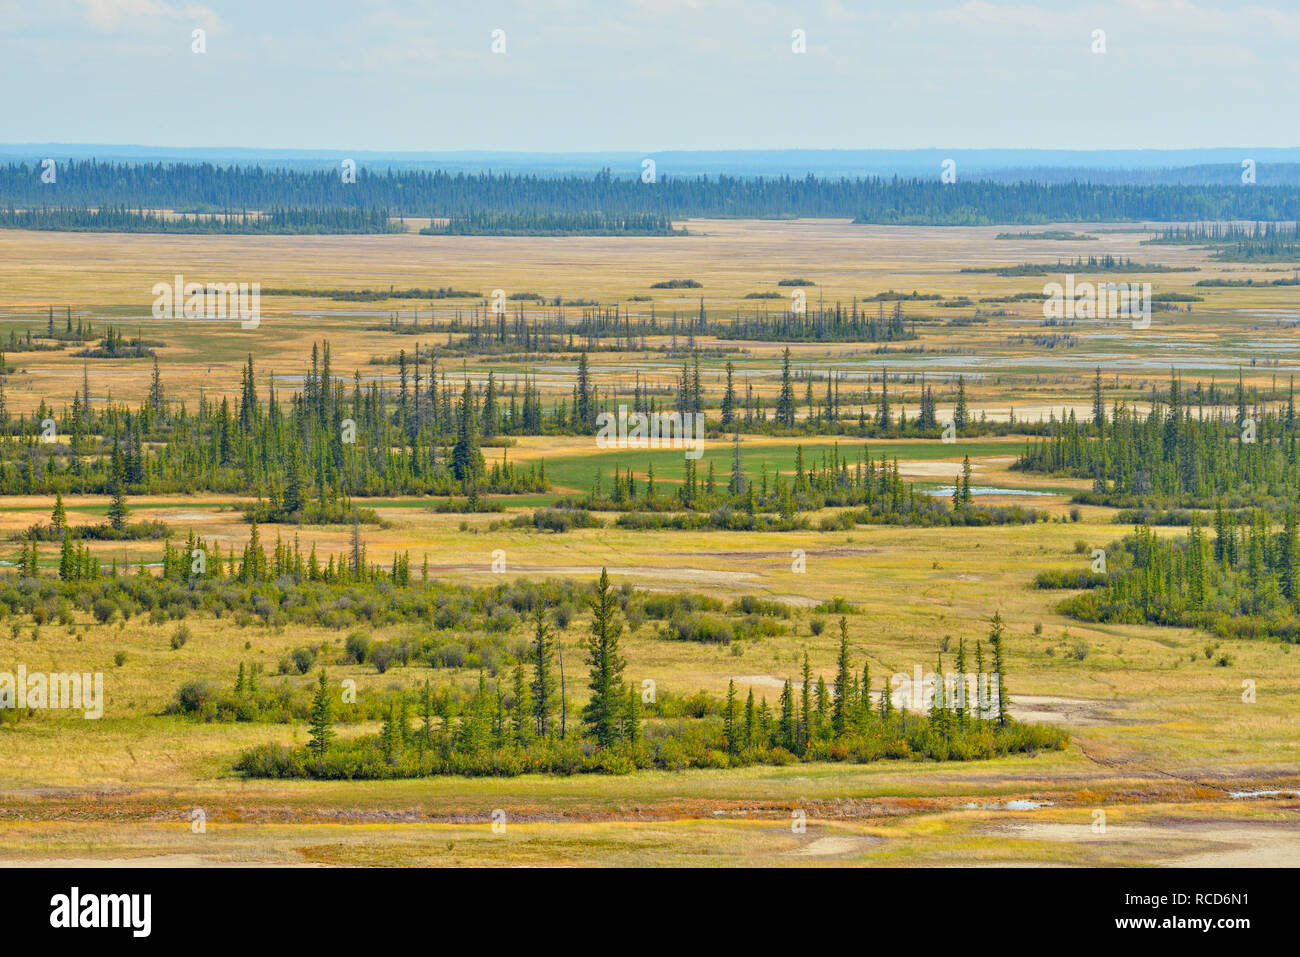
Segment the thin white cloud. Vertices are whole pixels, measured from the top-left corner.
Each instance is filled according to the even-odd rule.
[[[105,32],[116,32],[120,30],[135,30],[164,21],[169,24],[190,23],[205,29],[212,29],[220,25],[220,20],[210,8],[201,4],[187,3],[179,7],[163,0],[78,0],[86,23],[94,29]]]

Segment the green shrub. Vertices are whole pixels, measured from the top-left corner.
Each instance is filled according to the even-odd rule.
[[[292,662],[299,674],[306,674],[310,671],[314,664],[316,659],[316,653],[310,648],[302,647],[292,651],[290,657]]]

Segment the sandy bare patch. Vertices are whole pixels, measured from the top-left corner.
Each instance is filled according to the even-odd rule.
[[[1229,845],[1189,855],[1173,862],[1171,866],[1188,867],[1300,867],[1300,827],[1270,824],[1241,827],[1229,825],[1205,825],[1205,833],[1196,835],[1199,839],[1211,840]]]
[[[940,478],[950,479],[960,474],[962,469],[962,463],[960,459],[953,461],[900,461],[899,466],[900,475],[907,477]],[[972,461],[971,471],[974,476],[984,470],[978,461]]]
[[[1081,821],[1077,824],[1054,822],[1016,822],[995,827],[991,832],[1017,838],[1065,843],[1134,843],[1159,845],[1163,855],[1176,855],[1167,860],[1167,867],[1294,867],[1300,864],[1300,825],[1291,824],[1200,821],[1180,821],[1167,824],[1109,824],[1104,833],[1094,833],[1090,823]],[[1178,849],[1179,842],[1188,845],[1185,850]]]
[[[1069,725],[1103,725],[1120,723],[1121,719],[1107,710],[1115,703],[1051,696],[1013,695],[1010,713],[1017,721]]]
[[[1115,702],[1103,702],[1054,696],[1013,694],[1010,715],[1019,722],[1077,726],[1092,725],[1105,725],[1121,723],[1121,719],[1107,709],[1118,706]],[[910,700],[906,694],[895,686],[894,706],[916,712],[928,710],[928,705]],[[879,702],[880,692],[872,692],[872,699]]]
[[[197,522],[220,521],[223,517],[214,512],[190,510],[188,511],[160,512],[156,517],[160,520],[171,522]]]
[[[743,675],[730,678],[739,686],[751,686],[768,688],[783,689],[785,682],[783,679],[768,675]]]
[[[862,853],[871,848],[883,843],[884,839],[857,835],[836,835],[817,838],[792,851],[786,852],[788,856],[824,858],[845,856]]]
[[[769,600],[797,607],[801,607],[808,608],[815,607],[821,603],[819,600],[808,596],[790,594],[768,595]]]

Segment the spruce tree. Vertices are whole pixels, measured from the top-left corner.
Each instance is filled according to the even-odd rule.
[[[534,636],[530,656],[533,669],[533,678],[531,690],[535,734],[541,738],[548,738],[553,732],[555,701],[555,679],[551,670],[554,647],[552,635],[545,618],[546,608],[544,602],[539,600],[533,611]]]
[[[309,749],[316,757],[318,765],[323,763],[328,746],[334,736],[332,711],[326,672],[322,667],[310,712],[309,725],[310,734]],[[240,683],[243,679],[243,666],[241,662]]]
[[[467,378],[462,395],[458,415],[457,439],[452,451],[451,464],[454,477],[467,489],[483,472],[484,467],[482,454],[479,447],[479,440],[475,406],[472,386]]]
[[[953,415],[953,425],[958,434],[966,427],[968,419],[967,400],[964,382],[964,376],[958,376],[957,393]]]
[[[728,689],[723,712],[723,730],[728,754],[734,756],[739,752],[740,731],[738,723],[736,692],[734,679],[729,679]]]
[[[817,737],[823,736],[830,722],[830,693],[823,676],[819,674],[816,686],[815,693],[816,700],[815,704],[814,727]]]
[[[787,346],[783,351],[779,398],[777,402],[776,415],[777,424],[789,428],[793,428],[795,420],[795,402],[790,363],[790,350]]]
[[[798,725],[795,715],[794,698],[791,681],[787,678],[784,684],[779,701],[780,715],[778,727],[779,745],[792,753],[797,753],[799,749],[798,738]]]
[[[129,511],[125,501],[125,466],[119,445],[115,439],[111,458],[110,489],[111,499],[108,510],[109,523],[113,529],[120,532],[124,530]]]
[[[1100,367],[1096,367],[1093,389],[1093,424],[1099,436],[1103,434],[1105,423],[1105,413],[1101,379]]]
[[[798,750],[799,755],[804,754],[812,738],[812,721],[811,698],[812,693],[810,661],[807,651],[805,651],[802,673],[802,690]]]
[[[1006,687],[1004,672],[1004,627],[999,613],[995,613],[992,622],[990,640],[994,655],[994,675],[996,679],[997,695],[997,722],[1004,727],[1009,721],[1009,709],[1011,702]]]
[[[866,726],[871,716],[871,704],[870,697],[871,691],[869,663],[864,660],[860,689],[861,693],[860,700],[860,722],[862,727]]]
[[[720,408],[721,426],[724,430],[730,428],[734,421],[736,400],[733,381],[734,373],[734,364],[729,360],[726,364],[726,385]]]
[[[733,435],[733,459],[728,488],[730,493],[734,496],[743,495],[748,486],[743,467],[738,433]]]
[[[59,568],[59,578],[64,581],[71,581],[78,577],[77,570],[74,560],[74,554],[70,534],[67,529],[64,529],[61,544]]]
[[[955,690],[956,697],[955,706],[956,719],[958,726],[964,728],[966,724],[967,706],[966,656],[963,637],[959,639],[956,663],[958,684]]]
[[[849,706],[848,695],[851,672],[848,651],[847,621],[845,616],[840,617],[840,642],[836,675],[833,690],[832,730],[836,736],[843,735],[848,727],[848,712]]]
[[[635,687],[628,685],[626,712],[623,728],[623,738],[626,743],[634,746],[640,743],[642,738],[641,717],[641,707],[640,698]]]
[[[610,585],[607,569],[603,569],[590,605],[594,616],[587,645],[590,673],[589,686],[592,692],[590,701],[583,709],[583,720],[588,732],[600,747],[612,747],[619,740],[619,724],[624,704],[623,673],[625,662],[620,653],[619,642],[621,624],[617,619],[617,599]]]
[[[535,739],[535,716],[529,685],[525,679],[522,664],[517,664],[513,674],[513,700],[511,713],[514,742],[524,748]]]

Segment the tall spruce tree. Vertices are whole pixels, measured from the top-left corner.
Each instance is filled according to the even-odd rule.
[[[811,670],[808,652],[805,650],[802,672],[802,689],[800,707],[800,719],[798,749],[800,756],[805,753],[812,738],[812,701]]]
[[[590,669],[589,685],[592,697],[583,710],[583,720],[589,734],[600,747],[610,747],[618,742],[624,699],[623,671],[626,664],[620,653],[619,638],[622,623],[617,620],[617,599],[610,584],[607,569],[603,569],[590,604],[593,620],[587,646]]]
[[[530,657],[533,668],[533,679],[531,691],[535,731],[538,737],[547,738],[553,733],[555,702],[555,679],[551,669],[554,652],[554,643],[551,631],[547,624],[545,602],[539,601],[533,611],[533,623],[534,633]]]
[[[723,711],[723,730],[728,754],[734,756],[739,753],[740,733],[738,716],[736,691],[734,679],[729,679],[729,683]]]
[[[993,663],[997,697],[996,710],[998,724],[1005,726],[1009,719],[1009,709],[1011,702],[1006,686],[1004,664],[1004,626],[999,613],[995,613],[992,622],[990,634],[990,642],[992,646],[994,658]]]
[[[309,723],[309,749],[316,758],[318,764],[322,764],[330,742],[334,738],[332,710],[326,673],[322,667],[310,712]],[[243,668],[241,663],[240,679],[241,685],[243,680]]]
[[[111,527],[117,531],[124,531],[129,512],[125,497],[126,476],[124,460],[119,446],[115,439],[112,455],[110,482],[110,503],[108,509],[108,517]]]
[[[851,670],[848,652],[848,642],[847,619],[842,615],[839,623],[840,641],[836,675],[833,688],[832,728],[836,736],[843,735],[848,728],[849,720],[849,702],[848,698]]]
[[[482,475],[484,468],[483,457],[479,447],[479,439],[474,396],[471,384],[467,378],[458,409],[457,438],[451,454],[451,465],[454,476],[467,489]]]
[[[787,678],[784,683],[779,702],[780,716],[778,726],[778,737],[780,746],[793,753],[798,752],[798,724],[795,714],[794,697],[791,681]]]
[[[783,351],[780,387],[776,411],[776,420],[778,424],[792,429],[795,422],[795,401],[790,360],[790,350],[787,346]]]
[[[721,426],[724,430],[731,427],[735,419],[736,398],[734,388],[734,364],[730,360],[726,364],[726,385],[720,408]]]

